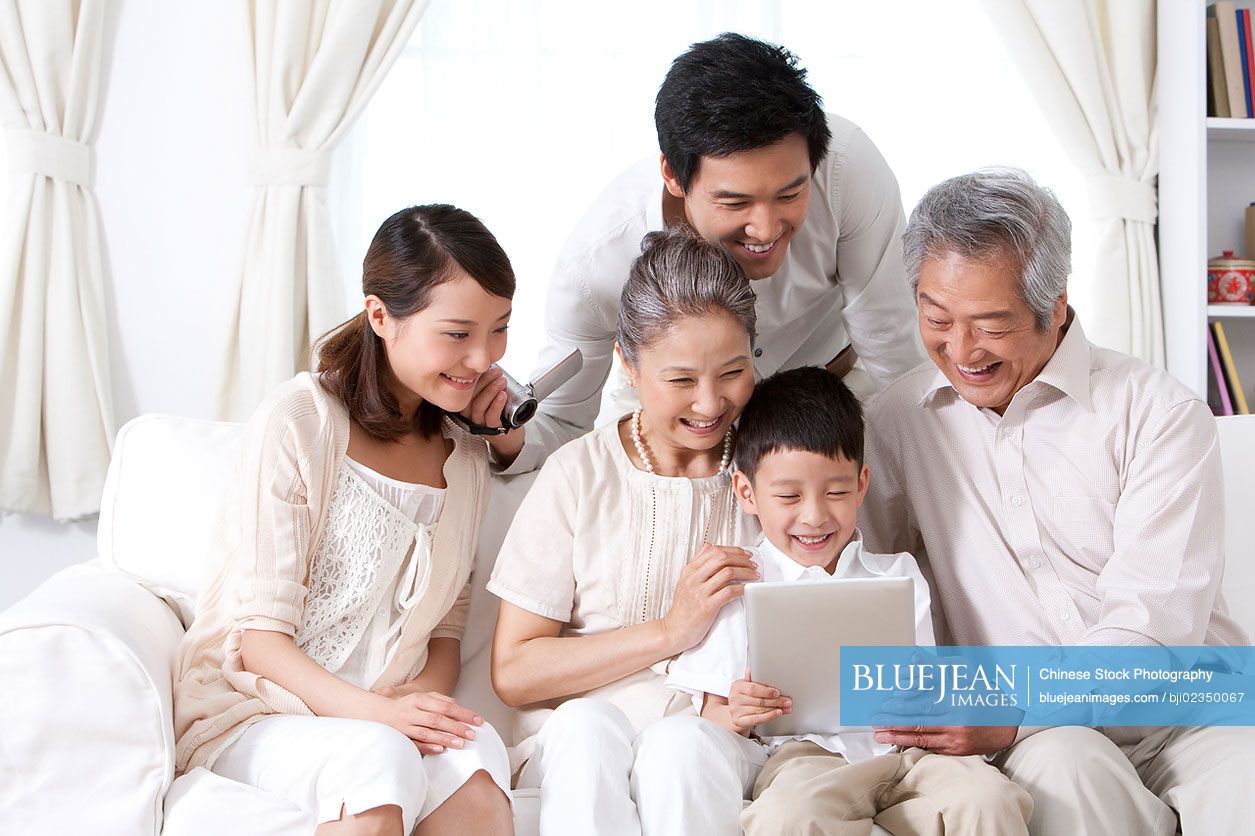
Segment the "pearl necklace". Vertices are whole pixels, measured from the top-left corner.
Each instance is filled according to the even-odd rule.
[[[655,468],[651,459],[647,452],[641,437],[641,428],[640,419],[642,410],[638,408],[632,413],[631,436],[636,450],[646,472],[655,475]],[[728,467],[731,461],[732,437],[732,429],[729,428],[724,437],[722,455],[716,475],[724,472]]]
[[[644,581],[641,600],[640,620],[643,624],[650,618],[650,581],[657,536],[657,487],[652,482],[649,486],[650,497],[649,544],[645,554]],[[641,408],[633,411],[630,431],[635,448],[646,472],[655,476],[655,468],[641,437]],[[718,496],[723,492],[733,503],[731,491],[726,487],[722,490],[711,491],[701,538],[703,544],[710,543],[711,525],[716,515]],[[729,466],[731,459],[732,431],[730,427],[724,438],[722,456],[716,475],[722,474]],[[731,527],[735,518],[734,512],[730,509],[725,515],[726,541],[731,542],[733,538]]]

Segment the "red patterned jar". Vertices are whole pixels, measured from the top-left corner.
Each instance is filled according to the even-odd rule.
[[[1208,304],[1246,304],[1255,303],[1255,261],[1235,258],[1233,251],[1225,250],[1220,258],[1213,258],[1208,261]]]

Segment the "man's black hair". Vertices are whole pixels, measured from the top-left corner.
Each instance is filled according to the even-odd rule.
[[[655,116],[659,147],[682,187],[687,191],[697,171],[701,156],[718,157],[771,145],[791,134],[800,133],[807,142],[812,173],[826,154],[831,137],[820,97],[805,81],[806,70],[797,65],[797,58],[787,49],[733,33],[724,33],[709,41],[696,43],[674,60],[657,94]]]
[[[751,481],[763,457],[772,453],[787,451],[804,451],[835,458],[840,455],[862,467],[863,462],[864,422],[861,404],[846,385],[837,377],[819,367],[801,367],[775,374],[759,382],[741,415],[736,442],[736,465]]]

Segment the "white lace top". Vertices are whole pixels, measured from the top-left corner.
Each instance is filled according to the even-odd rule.
[[[426,593],[431,573],[431,546],[445,498],[445,490],[387,477],[345,456],[330,503],[325,534],[313,558],[304,619],[296,635],[298,646],[323,667],[358,687],[370,689],[397,650],[405,615]],[[424,648],[412,671],[418,672],[427,661]]]

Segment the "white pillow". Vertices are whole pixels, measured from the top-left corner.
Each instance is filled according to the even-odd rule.
[[[101,560],[113,565],[174,607],[186,629],[194,614],[196,596],[210,569],[210,549],[228,492],[233,486],[244,425],[159,415],[144,415],[129,422],[118,433],[104,489],[98,529],[98,550]]]

